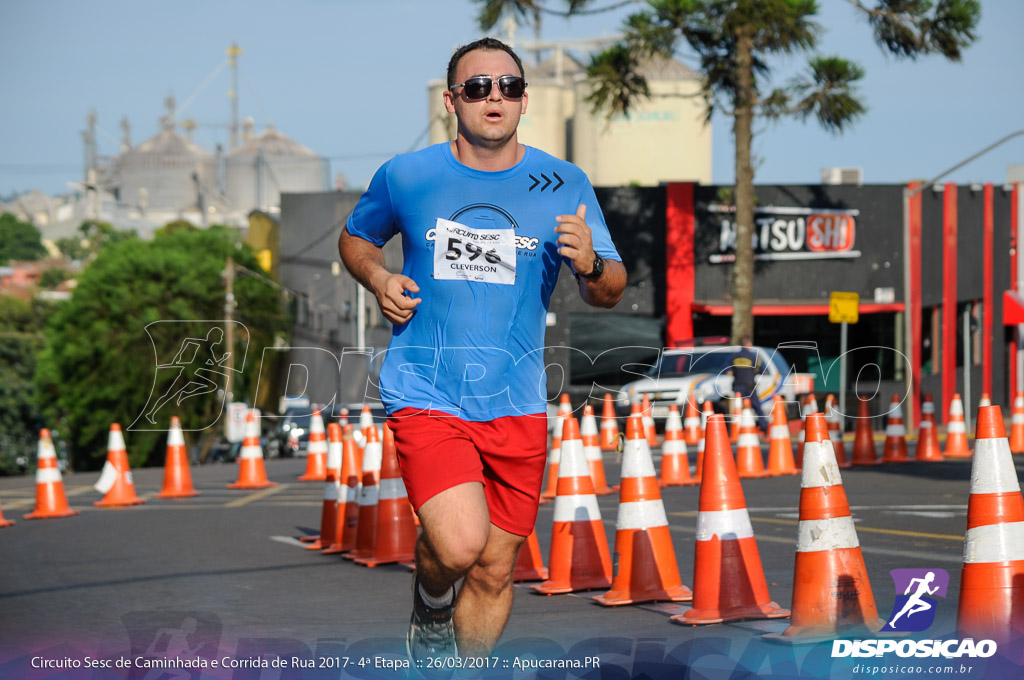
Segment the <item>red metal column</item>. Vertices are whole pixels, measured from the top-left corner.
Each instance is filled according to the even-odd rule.
[[[1018,234],[1018,214],[1019,198],[1018,194],[1021,184],[1014,184],[1011,192],[1010,219],[1010,289],[1019,293],[1018,284],[1018,255],[1017,250],[1019,245]],[[1009,399],[1011,404],[1017,391],[1018,380],[1017,369],[1017,356],[1020,349],[1021,338],[1015,331],[1008,349],[1009,377]]]
[[[998,401],[998,395],[992,395],[992,347],[994,340],[993,325],[993,307],[994,303],[993,280],[993,260],[994,256],[993,247],[994,232],[993,217],[993,185],[989,182],[984,188],[983,249],[983,293],[981,326],[982,362],[982,391],[989,394]]]
[[[908,212],[909,250],[907,255],[909,267],[909,288],[905,297],[910,318],[911,332],[910,345],[913,349],[911,355],[913,422],[920,423],[920,396],[922,332],[922,285],[921,281],[922,271],[921,263],[922,199],[921,192],[917,192],[909,199]],[[913,182],[908,185],[908,190],[913,190],[920,186],[920,182]]]
[[[944,186],[943,199],[943,230],[944,238],[943,261],[944,284],[943,289],[942,344],[941,354],[943,398],[943,415],[948,414],[952,398],[956,391],[956,375],[957,321],[957,255],[958,245],[957,194],[958,188],[955,183],[948,183]]]
[[[670,183],[666,189],[666,342],[670,347],[681,340],[693,338],[692,307],[695,283],[694,236],[695,227],[694,206],[694,183]]]

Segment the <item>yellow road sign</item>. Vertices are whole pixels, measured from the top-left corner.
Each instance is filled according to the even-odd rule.
[[[853,324],[858,322],[859,314],[859,294],[850,292],[832,292],[830,296],[829,311],[829,321],[832,323],[844,323]]]

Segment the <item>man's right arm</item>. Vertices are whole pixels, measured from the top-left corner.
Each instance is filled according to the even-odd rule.
[[[385,266],[385,260],[382,248],[362,238],[350,234],[345,227],[339,239],[339,252],[342,260],[351,275],[377,298],[378,304],[385,317],[395,325],[405,324],[412,316],[421,299],[405,296],[406,291],[413,293],[419,292],[419,287],[412,279],[403,275],[389,272]]]

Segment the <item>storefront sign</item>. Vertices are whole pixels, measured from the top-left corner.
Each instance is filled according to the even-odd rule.
[[[755,210],[753,241],[755,260],[798,260],[852,258],[860,257],[860,251],[854,249],[858,210],[842,210],[765,206]],[[713,204],[708,206],[708,211],[719,226],[718,252],[708,256],[711,263],[733,262],[736,233],[734,207]]]

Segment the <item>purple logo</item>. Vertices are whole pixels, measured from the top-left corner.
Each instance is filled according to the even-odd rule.
[[[890,572],[894,582],[896,597],[892,613],[888,621],[880,632],[918,632],[927,629],[934,621],[937,602],[936,597],[946,597],[949,580],[949,573],[942,569],[897,569]]]

